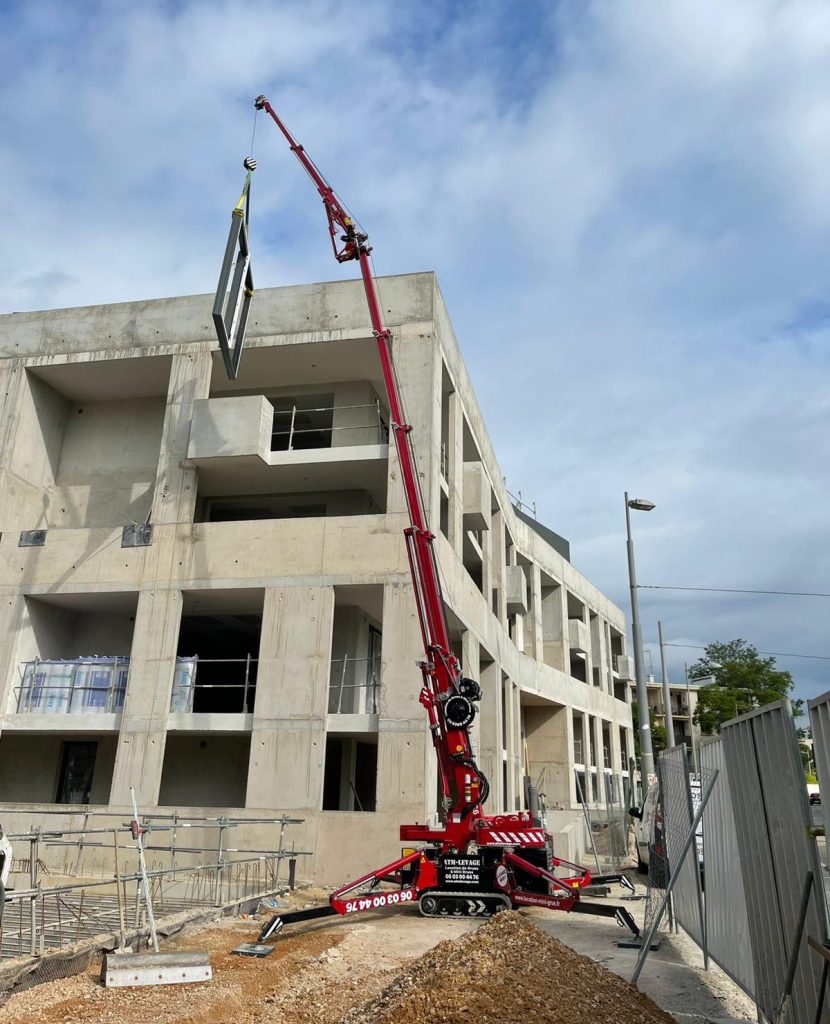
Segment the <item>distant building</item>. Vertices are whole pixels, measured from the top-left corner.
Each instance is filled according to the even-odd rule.
[[[675,742],[686,744],[690,766],[692,762],[693,742],[695,747],[699,744],[701,736],[700,727],[693,720],[698,700],[698,690],[692,682],[688,687],[685,683],[670,683],[670,712],[673,723]],[[666,727],[666,710],[663,695],[662,684],[655,681],[653,676],[649,676],[647,685],[648,705],[655,719],[655,725]]]
[[[402,531],[407,522],[395,452],[388,445],[388,415],[360,282],[349,281],[264,290],[255,295],[238,381],[228,381],[215,342],[207,296],[0,316],[0,510],[0,610],[0,812],[4,826],[36,822],[40,811],[126,808],[133,785],[143,810],[254,816],[286,811],[305,819],[296,842],[314,855],[305,871],[324,881],[341,880],[391,858],[399,848],[397,825],[436,817],[436,767],[419,693],[421,644]],[[423,273],[379,280],[446,591],[451,638],[466,674],[480,679],[484,695],[472,734],[480,764],[492,783],[489,811],[524,808],[527,777],[544,793],[561,852],[578,854],[582,829],[576,781],[592,803],[620,802],[633,748],[624,615],[572,566],[567,542],[512,506],[433,274]],[[521,393],[504,398],[521,409]]]

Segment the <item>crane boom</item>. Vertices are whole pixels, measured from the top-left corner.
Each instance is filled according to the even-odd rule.
[[[368,235],[360,230],[301,144],[296,141],[264,95],[259,97],[254,104],[270,116],[316,187],[324,205],[334,256],[340,262],[355,260],[359,263],[372,330],[376,340],[390,417],[390,429],[395,444],[410,523],[405,532],[406,543],[425,655],[421,667],[423,682],[420,700],[427,712],[439,765],[439,777],[450,844],[463,849],[472,837],[472,821],[479,817],[488,789],[487,781],[475,762],[467,729],[475,714],[474,702],[481,694],[476,682],[464,679],[457,659],[451,652],[443,596],[433,543],[435,538],[428,525],[412,441],[412,428],[405,416],[393,358],[391,333],[384,321],[371,268]]]
[[[626,908],[580,904],[579,894],[592,880],[585,868],[553,856],[552,840],[541,821],[525,810],[486,816],[481,812],[490,787],[474,758],[468,730],[482,694],[478,683],[463,676],[460,663],[451,650],[443,595],[434,546],[435,536],[429,529],[412,440],[412,426],[407,422],[393,358],[392,334],[384,322],[370,260],[369,241],[300,144],[296,141],[264,96],[258,96],[254,105],[271,117],[314,184],[324,205],[333,252],[338,262],[358,261],[379,358],[409,519],[404,533],[424,649],[420,701],[426,711],[437,759],[442,799],[442,826],[400,825],[400,840],[424,845],[332,892],[328,906],[274,916],[260,932],[260,944],[286,923],[334,913],[343,914],[401,906],[416,900],[424,916],[488,916],[508,907],[531,906],[608,915],[637,934],[636,926]],[[566,868],[568,875],[555,875],[556,868]]]

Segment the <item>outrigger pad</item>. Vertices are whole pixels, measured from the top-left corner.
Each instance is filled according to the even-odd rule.
[[[236,379],[245,336],[247,322],[253,291],[253,282],[247,232],[243,211],[233,210],[229,234],[212,311],[212,315],[227,374],[230,379]]]
[[[257,958],[262,958],[271,954],[275,948],[273,945],[269,945],[257,943],[244,943],[232,950],[232,954],[243,956]]]

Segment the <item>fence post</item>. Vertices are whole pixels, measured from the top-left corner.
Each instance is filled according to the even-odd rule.
[[[89,811],[85,812],[84,811],[83,830],[78,840],[78,849],[75,867],[75,877],[78,877],[85,838],[85,832],[88,824],[89,816]]]
[[[222,874],[223,864],[224,833],[227,826],[227,818],[220,816],[219,823],[219,832],[217,858],[216,878],[214,896],[214,904],[218,907],[221,903]]]
[[[30,886],[32,890],[36,890],[38,885],[37,876],[37,870],[39,835],[40,827],[33,827],[30,842]],[[37,892],[34,891],[30,901],[30,926],[31,930],[30,943],[30,952],[33,957],[37,954]]]
[[[289,435],[287,450],[290,451],[292,450],[293,437],[295,421],[296,408],[296,404],[294,402],[292,405],[292,411],[290,424]]]
[[[597,869],[597,874],[601,875],[602,873],[594,839],[590,815],[586,801],[585,792],[580,782],[578,770],[574,769],[574,773],[578,797],[581,801],[584,820],[588,833],[588,837],[592,848]]]
[[[244,682],[242,714],[247,713],[247,700],[249,685],[250,672],[251,656],[249,651],[246,655],[245,677]]]
[[[677,863],[673,868],[667,884],[663,900],[655,914],[647,933],[643,939],[639,957],[631,978],[631,984],[636,984],[649,951],[653,937],[659,925],[662,915],[678,877],[682,866],[691,846],[695,844],[697,827],[702,817],[704,810],[718,777],[718,769],[713,769],[712,775],[704,791],[701,795],[701,801],[692,821],[690,830],[681,848]]]
[[[286,824],[286,816],[284,813],[280,820],[280,827],[279,840],[276,864],[276,875],[274,883],[275,890],[279,889],[279,880],[282,860],[284,852],[284,836]]]

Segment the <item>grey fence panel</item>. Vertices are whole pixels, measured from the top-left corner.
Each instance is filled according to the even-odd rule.
[[[823,800],[830,800],[830,690],[808,702],[809,717],[813,740],[813,753],[819,788]]]
[[[664,833],[669,870],[673,874],[683,844],[690,831],[693,817],[692,799],[689,782],[689,771],[685,746],[680,745],[662,752],[659,756],[659,769]],[[677,922],[702,949],[705,945],[698,881],[697,851],[694,846],[682,864],[672,893],[675,918]]]
[[[700,766],[705,773],[718,770],[719,774],[703,815],[705,892],[704,899],[707,943],[709,952],[713,959],[751,998],[755,999],[755,981],[745,895],[731,798],[722,741],[718,739],[702,743],[699,749]]]
[[[793,719],[788,702],[784,700],[725,723],[721,729],[743,879],[756,982],[756,1001],[766,1018],[774,1021],[780,1008],[785,987],[788,960],[796,934],[797,922],[806,875],[811,872],[814,880],[792,988],[793,1021],[814,1021],[822,980],[822,959],[810,952],[806,940],[809,935],[821,943],[827,938],[821,869],[810,827],[810,814]],[[822,1024],[830,1024],[830,1007],[825,1006],[821,1018]]]

